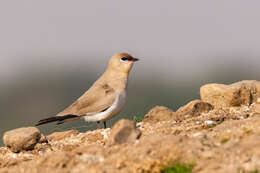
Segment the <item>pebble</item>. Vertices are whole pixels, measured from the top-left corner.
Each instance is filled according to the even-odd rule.
[[[136,123],[133,121],[125,119],[120,119],[122,120],[117,121],[115,125],[112,127],[110,136],[109,137],[110,144],[120,144],[128,142],[135,142],[141,135],[141,130],[136,127]]]
[[[211,120],[207,120],[204,122],[208,125],[210,125],[214,123],[215,122]]]
[[[202,133],[200,132],[196,132],[198,133],[195,133],[191,136],[196,137],[202,135]]]

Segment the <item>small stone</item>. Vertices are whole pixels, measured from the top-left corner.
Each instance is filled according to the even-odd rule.
[[[168,108],[163,106],[157,106],[153,108],[144,116],[144,118],[143,122],[157,123],[158,122],[172,120],[178,120],[177,115],[177,114]]]
[[[12,154],[12,158],[16,159],[17,158],[17,154]]]
[[[210,125],[214,123],[212,120],[207,120],[204,122],[208,125]]]
[[[41,136],[39,140],[39,143],[48,143],[46,136],[45,137],[42,133]]]
[[[120,119],[122,120],[117,121],[115,125],[112,127],[111,132],[110,139],[109,137],[110,144],[114,144],[116,143],[120,144],[128,142],[133,142],[141,136],[141,131],[136,127],[136,123],[133,121],[124,119]]]
[[[239,119],[244,119],[244,116],[239,116]]]
[[[136,124],[137,128],[142,129],[143,129],[143,124],[144,123],[140,122]]]
[[[10,148],[11,151],[15,152],[19,152],[23,150],[29,150],[33,149],[36,144],[37,144],[41,137],[41,133],[40,132],[37,128],[33,127],[23,127],[25,128],[20,128],[12,130],[5,132],[3,137],[3,141],[6,147]]]
[[[206,102],[204,102],[200,100],[194,100],[192,101],[191,101],[187,104],[186,105],[179,108],[176,112],[178,115],[180,117],[185,115],[198,116],[202,113],[205,113],[210,112],[208,111],[215,109],[213,108],[215,107],[210,104]]]
[[[104,139],[108,139],[108,135],[110,134],[110,128],[107,128],[103,130],[100,132],[101,136],[102,134]]]
[[[203,134],[201,132],[198,132],[191,135],[194,137],[201,136]]]

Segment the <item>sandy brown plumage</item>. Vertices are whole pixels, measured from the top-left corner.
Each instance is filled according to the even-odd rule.
[[[41,120],[39,122],[37,125],[41,125],[49,122],[58,121],[58,124],[69,121],[74,120],[80,119],[85,116],[94,116],[107,110],[115,103],[116,99],[120,94],[125,93],[127,86],[128,74],[132,67],[134,61],[136,61],[139,59],[133,58],[129,53],[120,53],[116,54],[110,59],[109,64],[107,69],[104,73],[88,90],[72,104],[64,110],[56,115],[56,116]],[[107,119],[104,116],[104,123]],[[111,109],[110,112],[115,113]]]

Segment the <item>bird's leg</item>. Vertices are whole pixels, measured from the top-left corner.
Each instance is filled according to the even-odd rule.
[[[100,121],[97,121],[97,128],[100,129]]]
[[[104,121],[103,124],[104,124],[104,128],[106,128],[106,121]]]

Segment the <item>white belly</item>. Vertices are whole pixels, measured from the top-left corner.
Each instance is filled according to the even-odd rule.
[[[112,118],[116,115],[122,110],[125,105],[126,101],[126,94],[124,91],[123,93],[119,93],[116,98],[114,102],[108,109],[103,112],[97,113],[98,114],[88,115],[84,116],[84,120],[88,122],[105,121],[106,121]]]

